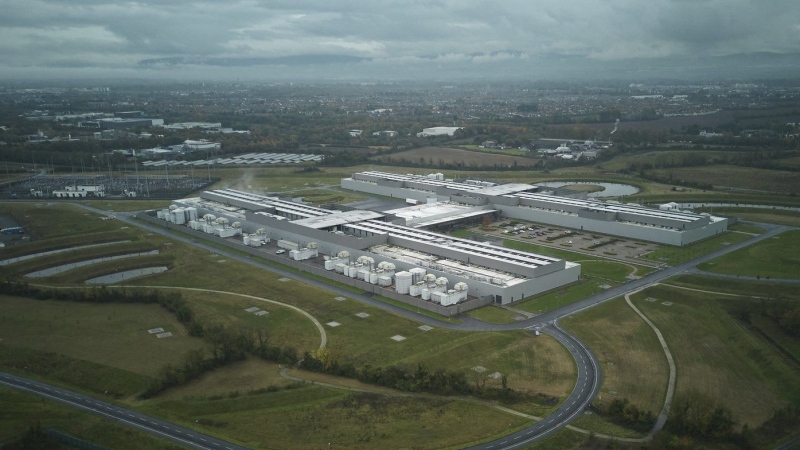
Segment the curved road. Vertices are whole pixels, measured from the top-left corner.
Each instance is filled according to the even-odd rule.
[[[189,447],[202,450],[246,450],[246,447],[239,446],[223,440],[150,416],[72,391],[34,380],[0,372],[0,384],[47,398],[69,405],[122,424],[127,425]]]
[[[536,328],[560,341],[572,355],[576,362],[578,373],[575,388],[562,405],[543,420],[504,437],[471,447],[475,449],[518,449],[544,438],[564,427],[581,414],[598,393],[601,377],[599,361],[581,342],[557,326],[559,319],[643,288],[649,285],[693,269],[699,264],[772,237],[793,228],[768,224],[758,224],[766,229],[765,233],[672,267],[660,270],[576,302],[519,322],[507,324],[490,324],[467,317],[459,324],[445,322],[373,299],[369,296],[357,294],[308,277],[267,264],[258,262],[240,254],[199,242],[187,236],[175,233],[168,228],[133,219],[134,213],[113,213],[121,221],[218,254],[280,274],[371,305],[429,325],[450,329],[468,331],[495,331]],[[85,205],[74,205],[107,217],[109,212]],[[167,435],[166,430],[159,430],[160,435]]]

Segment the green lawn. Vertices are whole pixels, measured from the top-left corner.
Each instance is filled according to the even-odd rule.
[[[800,404],[800,374],[795,367],[790,366],[773,345],[728,314],[723,305],[731,300],[727,297],[704,293],[696,293],[661,285],[650,288],[635,296],[635,303],[662,331],[676,362],[678,373],[676,395],[692,390],[703,392],[730,409],[735,420],[741,424],[748,423],[751,427],[759,425],[770,416],[773,410],[790,404],[796,407]],[[657,298],[656,302],[644,301],[648,297]],[[671,306],[662,305],[664,301],[672,302]]]
[[[152,377],[165,365],[178,363],[188,350],[208,347],[202,340],[188,336],[184,328],[169,312],[156,304],[102,304],[44,300],[4,296],[0,296],[0,334],[2,347],[19,348],[59,353],[67,356]],[[172,333],[172,337],[159,339],[147,330],[161,327]]]
[[[386,396],[374,394],[352,393],[314,386],[305,386],[297,389],[213,399],[203,398],[154,402],[144,407],[145,411],[164,415],[167,419],[201,429],[205,432],[228,437],[245,446],[253,448],[327,448],[328,442],[335,448],[371,449],[384,447],[432,449],[459,446],[491,437],[510,428],[522,426],[528,420],[475,404],[445,399],[430,399]]]
[[[776,278],[800,278],[800,230],[792,230],[723,256],[698,266],[702,270],[718,273],[749,276],[756,276]]]
[[[736,216],[746,220],[750,220],[756,222],[760,222],[771,223],[796,227],[800,227],[800,212],[795,211],[761,208],[740,208],[732,207],[720,208],[718,207],[713,209],[716,214]],[[710,208],[703,208],[695,210],[698,212],[710,212]]]
[[[513,307],[533,313],[538,313],[550,311],[557,308],[585,298],[603,291],[600,286],[606,285],[615,286],[615,283],[602,280],[592,279],[585,279],[568,286],[552,291],[543,295],[527,299],[513,304]]]
[[[727,232],[708,239],[682,247],[662,245],[657,250],[642,256],[642,258],[653,261],[665,263],[671,265],[675,265],[701,256],[723,248],[729,245],[744,241],[752,237],[741,233],[731,233]]]
[[[728,227],[729,230],[747,233],[756,234],[762,234],[766,231],[764,229],[757,226],[744,223],[737,223]]]
[[[657,415],[663,405],[668,379],[668,367],[665,355],[654,332],[627,304],[623,298],[618,298],[570,317],[562,319],[561,323],[564,328],[576,334],[594,352],[601,364],[603,377],[600,396],[596,401],[602,405],[607,405],[614,399],[627,399],[641,410],[645,411],[649,410]]]
[[[519,314],[513,312],[493,305],[488,305],[477,309],[471,310],[467,313],[470,317],[486,322],[501,324],[515,322],[515,317],[519,316]]]
[[[0,442],[6,443],[21,436],[27,432],[30,426],[38,424],[43,428],[54,429],[104,448],[126,450],[176,450],[184,448],[164,439],[159,439],[149,434],[131,427],[113,422],[60,403],[5,387],[0,387]]]

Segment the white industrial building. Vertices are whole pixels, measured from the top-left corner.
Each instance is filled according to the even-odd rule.
[[[655,209],[639,205],[599,200],[565,197],[539,192],[540,186],[518,183],[498,184],[471,180],[463,183],[445,179],[437,174],[425,176],[409,174],[405,175],[376,171],[366,171],[353,174],[350,178],[342,179],[341,186],[346,189],[392,197],[411,199],[427,202],[434,198],[438,201],[470,207],[474,211],[494,211],[505,217],[666,244],[681,246],[711,237],[727,230],[728,221],[724,218],[667,209]]]
[[[448,136],[453,136],[455,132],[464,127],[433,127],[429,128],[424,128],[422,132],[416,134],[418,137],[441,136],[447,135]]]
[[[494,302],[506,304],[578,281],[580,274],[580,265],[560,259],[439,234],[396,223],[409,220],[395,215],[363,210],[342,211],[319,208],[277,198],[228,189],[201,192],[200,198],[176,199],[172,207],[157,212],[157,218],[220,237],[241,239],[243,246],[260,247],[275,241],[279,253],[289,252],[289,257],[296,260],[312,259],[326,269],[332,278],[345,276],[380,286],[392,288],[395,292],[446,306],[456,305],[470,298],[490,298]]]

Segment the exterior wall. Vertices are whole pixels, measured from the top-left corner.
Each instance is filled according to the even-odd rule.
[[[436,195],[429,191],[423,191],[405,188],[394,188],[386,186],[381,186],[373,183],[361,182],[350,179],[343,179],[341,182],[341,188],[381,195],[388,197],[405,198],[411,198],[422,202],[426,201],[428,197]]]

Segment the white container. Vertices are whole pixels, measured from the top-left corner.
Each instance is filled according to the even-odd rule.
[[[362,268],[357,271],[357,278],[368,282],[369,280],[370,273],[368,269],[366,269]]]
[[[418,267],[417,267],[409,270],[409,271],[412,275],[413,283],[417,283],[424,280],[423,279],[423,278],[426,274],[426,269]]]
[[[251,240],[249,235],[245,234],[243,237],[243,244],[246,245],[250,245]]]
[[[422,288],[419,284],[412,284],[409,289],[409,295],[415,297],[419,296]]]
[[[335,265],[335,269],[337,273],[344,274],[344,272],[347,267],[348,266],[344,263],[338,263]]]
[[[424,300],[430,300],[431,298],[431,294],[430,290],[426,288],[422,288],[421,291],[421,298]]]
[[[357,274],[357,270],[355,266],[349,266],[348,269],[348,276],[351,278],[355,278]]]
[[[396,292],[402,294],[408,294],[412,283],[412,274],[409,272],[403,271],[395,274],[395,282]]]
[[[333,270],[335,267],[334,261],[333,261],[329,259],[327,261],[326,259],[324,265],[326,270]]]
[[[376,272],[372,271],[369,275],[369,282],[372,284],[377,284],[378,280],[378,275]]]
[[[378,285],[383,287],[387,287],[391,285],[392,283],[392,278],[386,275],[382,275],[378,277]]]

